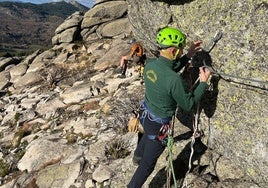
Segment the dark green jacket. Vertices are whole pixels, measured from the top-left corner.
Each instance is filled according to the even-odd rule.
[[[177,67],[181,67],[185,65],[187,60],[185,58],[181,61],[182,63],[176,65],[174,61],[169,60],[161,56],[156,59],[148,59],[144,70],[145,92],[145,101],[149,108],[156,116],[160,118],[171,117],[175,112],[177,104],[185,111],[190,111],[193,107],[193,106],[199,102],[203,95],[207,86],[206,82],[201,82],[194,91],[193,93],[188,93],[186,90],[185,83],[182,78],[180,74],[176,73],[180,69]]]

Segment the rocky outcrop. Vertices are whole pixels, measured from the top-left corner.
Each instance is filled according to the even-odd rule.
[[[191,131],[184,120],[190,115],[179,111],[175,125],[174,146],[173,150],[174,166],[179,185],[187,183],[195,187],[267,187],[267,166],[266,121],[267,82],[259,83],[253,80],[267,80],[265,72],[267,72],[265,50],[267,46],[264,40],[260,40],[262,34],[266,33],[267,4],[256,1],[248,2],[228,1],[215,3],[204,1],[169,1],[169,3],[145,0],[142,2],[134,0],[128,1],[113,1],[101,0],[96,2],[95,6],[83,15],[77,12],[69,17],[56,30],[52,40],[55,47],[43,52],[38,51],[22,59],[1,58],[0,105],[0,188],[19,187],[82,187],[126,187],[136,168],[132,163],[132,156],[137,140],[137,134],[127,132],[127,121],[142,100],[144,89],[135,66],[130,66],[126,78],[119,78],[119,64],[121,56],[127,54],[129,46],[127,42],[134,34],[146,48],[147,56],[153,56],[153,51],[157,49],[154,38],[158,28],[167,25],[171,25],[181,28],[186,34],[189,41],[202,38],[205,47],[216,31],[223,30],[223,37],[211,53],[215,70],[233,75],[255,79],[248,82],[224,75],[220,78],[214,75],[211,86],[201,104],[200,125],[206,136],[194,143],[193,167],[191,173],[187,173],[191,147]],[[144,187],[163,187],[166,179],[167,150],[161,156],[153,173],[147,181]],[[259,33],[253,32],[253,28],[258,28]],[[194,16],[198,10],[199,16]],[[240,14],[244,17],[242,23]]]
[[[55,31],[55,35],[52,39],[52,43],[53,45],[57,45],[61,43],[70,43],[74,41],[74,40],[78,38],[78,34],[80,30],[80,25],[82,21],[83,17],[83,13],[81,12],[76,12],[70,16],[59,26],[57,28]]]

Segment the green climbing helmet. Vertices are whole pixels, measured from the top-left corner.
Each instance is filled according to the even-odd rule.
[[[186,45],[186,38],[184,34],[179,30],[171,27],[165,27],[160,30],[157,35],[157,42],[161,47],[162,48],[174,47],[179,48],[184,48]]]

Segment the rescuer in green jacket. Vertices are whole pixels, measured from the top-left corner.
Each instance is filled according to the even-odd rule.
[[[201,41],[197,41],[191,44],[188,50],[187,54],[183,55],[183,50],[186,45],[186,40],[184,35],[180,30],[169,27],[165,27],[158,32],[156,41],[160,46],[160,56],[157,58],[147,60],[144,71],[145,97],[140,109],[139,118],[144,130],[144,134],[139,141],[138,145],[134,153],[133,162],[139,164],[127,188],[141,188],[144,183],[152,172],[156,164],[157,160],[166,147],[159,136],[160,130],[170,122],[178,104],[184,111],[190,111],[200,100],[205,92],[207,86],[207,82],[211,73],[208,69],[200,68],[200,72],[199,76],[200,80],[199,84],[193,92],[186,91],[185,84],[180,74],[176,73],[182,68],[183,68],[190,59],[197,51],[201,50]]]

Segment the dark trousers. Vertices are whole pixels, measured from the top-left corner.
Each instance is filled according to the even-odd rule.
[[[152,137],[157,135],[162,125],[162,123],[158,123],[149,119],[149,114],[141,119],[140,120],[142,124],[144,129],[144,133],[139,141],[136,149],[134,155],[137,157],[142,157],[140,163],[127,187],[130,188],[141,188],[142,186],[154,169],[156,164],[157,160],[162,153],[164,151],[165,147],[161,142],[154,138]]]

